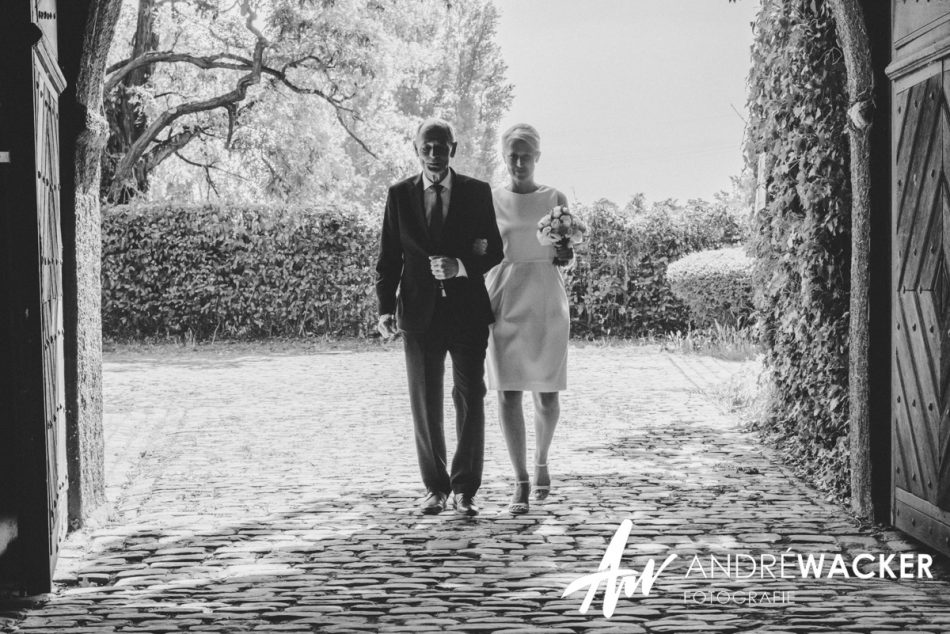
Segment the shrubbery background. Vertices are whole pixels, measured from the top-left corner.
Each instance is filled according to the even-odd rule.
[[[187,334],[197,339],[217,338],[254,338],[303,335],[366,336],[375,325],[375,298],[370,271],[375,261],[377,230],[349,211],[332,208],[304,208],[280,206],[179,206],[168,204],[117,206],[103,212],[102,301],[104,335],[119,339],[160,338]]]
[[[123,340],[188,336],[196,339],[316,336],[366,336],[374,334],[376,319],[374,269],[378,246],[378,220],[356,208],[264,206],[180,205],[164,203],[118,206],[103,211],[103,327],[106,337]],[[576,266],[567,275],[575,337],[630,337],[685,328],[690,320],[687,308],[673,296],[666,280],[666,264],[688,252],[735,243],[742,236],[742,219],[728,203],[657,203],[649,209],[635,205],[622,209],[606,201],[574,210],[590,223],[589,245],[578,250]]]
[[[759,175],[767,181],[768,205],[755,214],[750,246],[756,262],[755,286],[759,291],[757,307],[774,397],[765,426],[776,437],[799,473],[823,489],[844,496],[849,490],[848,413],[848,320],[850,277],[850,181],[846,118],[847,98],[845,66],[837,42],[831,10],[824,1],[815,3],[764,0],[755,26],[748,103],[750,117],[746,150],[748,166],[755,168],[761,155],[767,157],[767,173]]]
[[[739,243],[744,234],[745,218],[735,206],[724,201],[713,203],[693,201],[682,207],[666,200],[649,208],[628,205],[623,210],[605,200],[588,207],[580,207],[577,211],[588,223],[590,231],[587,247],[580,249],[576,265],[568,277],[573,335],[601,337],[606,336],[634,337],[686,329],[691,322],[687,306],[673,295],[666,277],[667,264],[690,252]]]

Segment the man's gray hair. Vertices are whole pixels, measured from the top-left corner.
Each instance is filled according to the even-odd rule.
[[[418,139],[422,132],[431,128],[439,128],[444,130],[448,135],[450,142],[455,142],[455,136],[453,126],[446,120],[439,118],[432,117],[424,120],[418,126],[414,139]]]

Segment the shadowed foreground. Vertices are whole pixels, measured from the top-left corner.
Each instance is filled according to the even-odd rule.
[[[112,515],[100,528],[72,536],[63,551],[54,594],[5,606],[0,622],[10,632],[422,632],[426,631],[625,632],[942,632],[950,629],[950,578],[941,559],[931,566],[935,579],[857,579],[849,562],[863,552],[875,556],[858,570],[880,572],[878,556],[919,549],[893,532],[868,531],[794,480],[716,403],[713,388],[743,366],[703,357],[672,355],[647,346],[573,347],[561,421],[551,454],[552,496],[516,519],[504,512],[512,480],[496,417],[495,396],[489,395],[485,482],[479,497],[483,513],[474,520],[417,513],[420,496],[401,350],[278,354],[259,348],[221,354],[214,351],[112,354],[105,366],[107,464]],[[604,583],[586,614],[578,612],[585,592],[560,596],[571,581],[596,571],[610,540],[624,518],[633,523],[622,565],[640,572],[651,558],[657,567],[675,553],[647,596],[619,597],[612,618],[604,617]],[[849,575],[803,579],[796,565],[764,572],[760,564],[783,553],[826,554],[825,575],[836,553],[848,566]],[[740,569],[712,569],[710,555],[722,566],[740,561]],[[900,574],[899,554],[889,566]]]

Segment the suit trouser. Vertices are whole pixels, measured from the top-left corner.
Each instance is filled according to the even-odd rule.
[[[484,365],[489,327],[485,324],[472,327],[462,327],[442,300],[438,300],[430,329],[423,333],[404,333],[404,345],[418,459],[423,481],[427,489],[433,492],[475,494],[481,483],[484,447],[484,400],[486,393],[484,378]],[[443,411],[445,360],[447,354],[451,356],[454,382],[452,394],[456,412],[457,444],[451,467],[451,472],[447,474]]]

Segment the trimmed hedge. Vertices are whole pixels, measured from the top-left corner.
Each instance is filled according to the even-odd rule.
[[[122,339],[176,337],[249,339],[279,336],[366,336],[375,332],[376,314],[374,284],[379,235],[377,224],[360,213],[332,209],[244,206],[141,204],[105,209],[103,215],[103,331],[109,338]],[[741,232],[737,219],[723,207],[676,207],[661,204],[639,214],[620,210],[610,203],[574,210],[590,224],[589,242],[578,250],[576,267],[566,276],[571,299],[572,330],[576,336],[632,336],[683,329],[690,316],[685,305],[674,297],[666,280],[666,263],[690,251],[736,242]]]
[[[673,295],[666,277],[668,263],[692,251],[737,243],[743,233],[739,219],[725,207],[695,206],[680,208],[660,203],[647,211],[633,213],[604,202],[588,207],[581,207],[575,210],[588,223],[590,230],[587,243],[577,250],[577,264],[568,277],[573,334],[588,337],[614,336],[631,337],[685,329],[689,319],[688,307]]]
[[[378,230],[341,210],[258,206],[227,207],[150,204],[109,208],[103,212],[103,330],[109,337],[120,338],[178,336],[189,333],[196,338],[254,338],[280,336],[323,335],[366,336],[376,324],[372,273],[377,252]]]
[[[846,72],[838,46],[832,13],[825,1],[764,0],[755,25],[748,102],[750,117],[746,147],[747,165],[754,170],[763,154],[767,158],[768,172],[758,177],[767,183],[767,206],[756,213],[750,247],[756,260],[755,285],[761,291],[756,299],[767,366],[774,386],[770,417],[764,428],[780,439],[783,450],[798,472],[826,491],[845,497],[849,491],[848,414],[848,320],[850,277],[850,179],[846,115],[847,103]]]
[[[753,261],[747,256],[742,248],[735,247],[722,249],[701,251],[690,254],[670,264],[667,270],[667,278],[674,296],[688,306],[693,321],[699,326],[710,326],[716,323],[723,325],[742,327],[748,323],[753,310],[753,298],[752,277]]]

